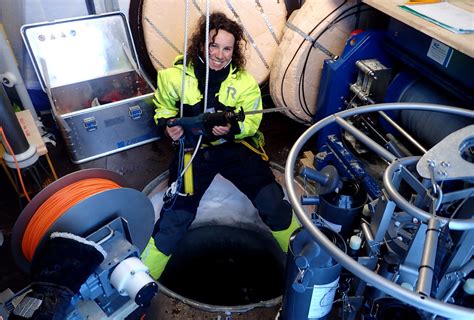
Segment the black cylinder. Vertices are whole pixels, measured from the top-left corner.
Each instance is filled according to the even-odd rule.
[[[402,110],[398,112],[398,121],[401,125],[427,148],[431,148],[448,135],[470,124],[473,120],[461,116],[439,112],[415,110]],[[460,100],[442,88],[417,76],[407,72],[402,72],[395,77],[389,90],[398,91],[400,92],[393,95],[397,102],[410,102],[436,104],[454,106],[468,109],[472,109],[468,102]],[[398,90],[392,89],[398,87]],[[392,102],[390,100],[385,102]]]
[[[0,125],[2,128],[15,155],[23,153],[29,149],[29,144],[19,124],[15,114],[12,109],[12,107],[4,88],[2,84],[0,90]],[[5,145],[5,149],[7,153],[11,153],[6,146]]]
[[[343,187],[337,192],[326,194],[320,196],[320,203],[318,213],[321,217],[325,219],[332,229],[340,233],[343,237],[347,237],[351,232],[357,217],[362,211],[362,209],[367,200],[367,195],[360,187],[357,183],[350,181],[343,181]]]

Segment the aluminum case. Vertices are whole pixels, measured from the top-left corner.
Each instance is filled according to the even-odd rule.
[[[52,108],[53,115],[65,141],[72,162],[78,164],[147,143],[157,139],[157,132],[153,118],[154,111],[153,100],[154,87],[140,68],[126,18],[121,12],[104,14],[25,25],[21,27],[21,34],[43,89],[48,95]]]

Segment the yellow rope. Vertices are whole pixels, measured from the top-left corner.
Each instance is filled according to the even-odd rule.
[[[55,169],[51,160],[47,152],[45,155],[49,166],[54,178],[55,181],[56,179],[57,181],[58,177],[56,173]]]
[[[261,156],[261,157],[264,161],[268,161],[269,159],[269,158],[264,149],[263,146],[260,146],[261,151],[257,149],[247,142],[248,141],[242,140],[237,140],[235,141],[241,143],[252,151]]]

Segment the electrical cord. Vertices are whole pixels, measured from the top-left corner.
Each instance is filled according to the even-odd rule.
[[[176,180],[170,186],[165,192],[163,196],[163,209],[166,211],[172,209],[176,200],[179,195],[185,195],[178,192],[181,188],[183,180],[183,175],[179,174]],[[184,172],[183,168],[184,162],[184,137],[180,138],[179,142],[178,165],[178,173],[182,171]]]
[[[103,178],[92,178],[81,180],[71,184],[61,189],[52,195],[39,206],[31,218],[26,227],[22,240],[22,251],[25,257],[28,261],[32,261],[36,249],[43,237],[53,224],[65,213],[71,208],[80,202],[96,194],[112,189],[121,188],[117,183]]]
[[[309,109],[306,102],[306,98],[304,92],[304,85],[301,81],[304,81],[304,77],[306,72],[306,69],[309,58],[311,52],[314,47],[314,45],[319,39],[328,29],[327,27],[321,31],[316,37],[312,43],[311,47],[306,56],[302,71],[300,75],[300,80],[298,91],[298,97],[300,105],[303,111],[309,116],[313,119],[314,116]],[[348,1],[344,1],[332,11],[312,29],[311,33],[315,31],[324,21],[330,17],[345,5]],[[333,21],[339,17],[343,13],[348,11],[354,7],[349,7],[351,8],[346,9],[332,20],[328,25],[333,25]]]
[[[366,11],[372,10],[371,8],[362,10],[360,9],[361,5],[366,5],[360,3],[346,9],[337,15],[316,37],[312,44],[312,48],[314,48],[314,44],[326,32],[337,23],[351,16],[359,14]],[[298,98],[301,109],[309,117],[313,118],[314,114],[309,109],[306,99],[304,87],[305,75],[310,54],[311,54],[312,50],[308,50],[300,77],[298,91]],[[286,68],[280,84],[280,89],[282,94],[282,98],[284,106],[288,106],[285,99],[284,90],[284,82],[290,67],[296,57],[302,48],[306,40],[303,40],[300,44]],[[332,15],[348,2],[344,0],[344,2],[324,17],[309,33],[310,34],[314,32],[318,27]],[[295,115],[294,113],[290,111],[291,114],[301,121],[305,123],[311,124],[312,122]],[[346,15],[346,13],[356,8],[356,11]]]
[[[313,44],[319,40],[319,38],[336,24],[341,21],[345,19],[354,15],[360,15],[360,13],[374,10],[371,8],[360,10],[360,5],[355,5],[346,9],[340,13],[319,33],[314,40]],[[300,105],[303,110],[309,117],[313,118],[314,116],[309,109],[306,100],[304,88],[304,84],[307,64],[312,50],[308,50],[300,77],[299,86],[299,99]],[[357,11],[347,14],[345,13],[355,9]],[[337,8],[326,17],[331,15],[334,11],[339,9],[343,4]],[[314,48],[314,45],[311,46]]]
[[[13,150],[10,145],[3,129],[4,128],[0,126],[0,132],[5,145],[8,151],[13,158],[18,176],[19,178],[22,189],[28,202],[32,201],[31,200],[26,189],[21,173],[20,169],[19,164],[13,151]]]
[[[303,39],[297,49],[287,66],[284,72],[280,85],[280,89],[282,96],[283,105],[288,108],[288,104],[286,102],[284,94],[284,82],[290,67],[299,52],[304,44],[305,44],[306,39]],[[331,15],[336,11],[338,10],[338,8],[345,4],[348,1],[344,1],[342,4],[332,11],[327,15],[320,21],[316,25],[308,34],[310,34],[316,30],[320,25],[323,22]],[[292,112],[290,111],[291,114],[301,121],[307,124],[311,124],[311,122],[301,118],[296,115]],[[308,114],[306,115],[310,116],[312,115]],[[303,111],[305,111],[304,108]]]

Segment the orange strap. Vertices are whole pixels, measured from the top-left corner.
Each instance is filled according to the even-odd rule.
[[[31,262],[36,249],[42,238],[53,224],[68,210],[81,201],[101,192],[121,187],[114,182],[106,179],[98,178],[92,178],[76,182],[56,192],[41,205],[32,216],[25,230],[22,241],[22,250],[26,259]]]

